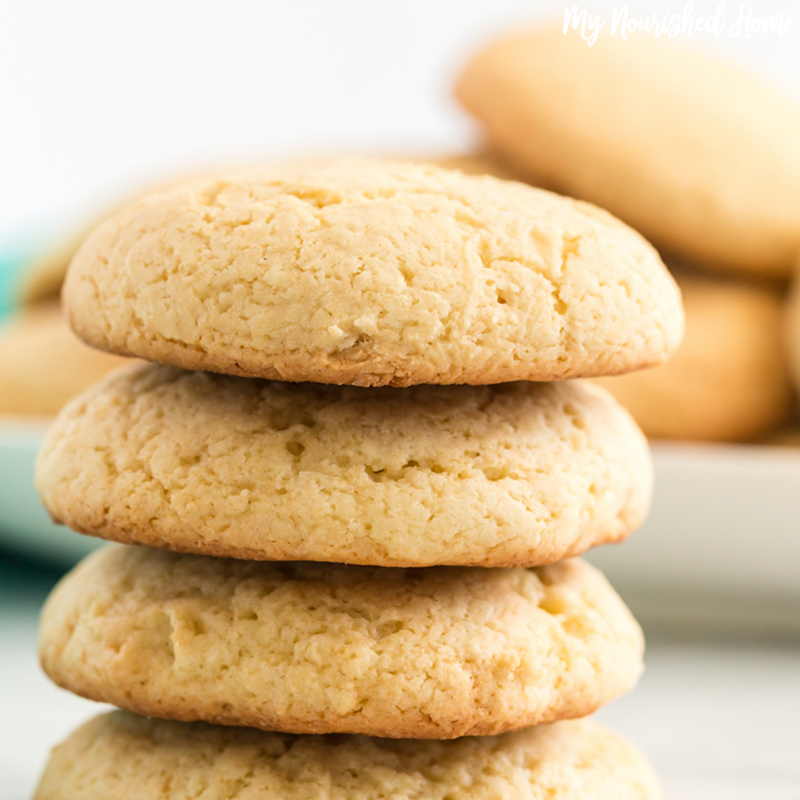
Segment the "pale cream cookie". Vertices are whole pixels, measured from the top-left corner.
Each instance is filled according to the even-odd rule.
[[[793,399],[783,338],[784,299],[778,290],[743,283],[684,276],[679,277],[687,319],[686,337],[675,356],[665,365],[638,373],[599,380],[632,414],[647,435],[654,438],[720,441],[746,441],[759,437],[779,426],[791,416]]]
[[[12,317],[0,329],[0,414],[19,416],[54,416],[68,401],[115,369],[133,361],[87,347],[70,329],[56,304],[45,304]]]
[[[151,196],[113,217],[89,237],[71,264],[63,295],[70,322],[80,336],[96,347],[191,369],[204,369],[250,377],[361,385],[478,384],[616,374],[663,362],[679,344],[683,323],[679,292],[654,249],[634,231],[595,207],[519,184],[420,164],[344,159],[325,164],[277,167],[225,179],[201,181]]]
[[[562,26],[518,33],[493,43],[467,65],[456,90],[462,104],[483,123],[488,141],[531,181],[598,204],[643,233],[660,248],[722,271],[768,276],[786,276],[800,247],[800,104],[733,65],[653,36],[610,36],[607,28],[590,47],[574,29],[564,36]]]
[[[502,797],[517,800],[660,800],[661,794],[655,775],[643,755],[625,740],[592,720],[560,722],[494,737],[474,737],[445,742],[398,740],[334,736],[298,736],[245,729],[147,719],[117,710],[90,720],[53,751],[33,800],[192,800],[198,797],[220,800],[368,800],[495,800]]]
[[[586,382],[518,383],[479,387],[364,388],[270,382],[145,365],[118,373],[86,392],[63,412],[49,432],[38,461],[36,481],[44,504],[54,518],[81,532],[114,540],[189,552],[249,559],[308,560],[386,566],[474,565],[479,566],[534,566],[577,554],[594,545],[623,539],[644,520],[651,501],[652,467],[646,441],[628,413],[607,392]]]
[[[46,603],[41,622],[40,655],[44,671],[59,685],[75,693],[149,716],[247,726],[294,733],[356,733],[396,738],[445,739],[468,735],[486,735],[588,714],[634,685],[642,669],[643,634],[625,606],[598,570],[577,559],[528,570],[439,567],[409,570],[296,562],[253,562],[173,553],[141,547],[114,545],[92,554],[57,586]]]

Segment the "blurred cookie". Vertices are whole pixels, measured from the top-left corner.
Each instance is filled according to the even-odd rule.
[[[769,288],[683,276],[679,278],[686,314],[686,334],[683,344],[668,364],[636,374],[599,380],[632,414],[647,436],[654,438],[739,441],[752,439],[778,426],[790,416],[793,402],[782,338],[784,312],[782,296]]]
[[[646,441],[627,412],[608,393],[585,382],[517,383],[486,387],[361,388],[267,382],[147,365],[121,373],[88,391],[58,418],[41,451],[36,482],[50,515],[77,530],[110,539],[203,554],[253,559],[306,560],[390,566],[471,565],[479,566],[532,566],[575,555],[596,544],[623,539],[644,520],[651,500],[652,468]]]
[[[48,304],[19,315],[4,324],[0,330],[0,414],[35,416],[51,416],[56,414],[65,403],[113,370],[125,364],[132,364],[131,360],[96,350],[87,346],[72,333],[57,306]]]
[[[71,326],[88,342],[108,350],[192,369],[205,369],[244,376],[358,385],[482,384],[620,373],[663,362],[681,341],[683,320],[678,291],[655,251],[644,239],[600,209],[515,183],[428,166],[384,161],[338,160],[326,166],[276,168],[229,179],[198,182],[152,196],[128,208],[93,232],[73,261],[63,291]]]
[[[790,424],[775,431],[761,441],[762,444],[783,447],[793,448],[800,447],[800,425],[796,424]]]
[[[561,25],[517,34],[495,42],[470,62],[456,89],[462,104],[484,124],[488,141],[531,181],[598,204],[642,232],[660,248],[719,270],[766,276],[787,276],[800,244],[800,104],[730,64],[650,36],[613,37],[601,34],[590,47],[577,30],[564,35]]]
[[[499,179],[516,181],[521,179],[518,171],[514,170],[512,166],[496,152],[487,149],[469,153],[464,153],[427,159],[427,163],[432,163],[445,168],[457,170],[469,175],[488,175]]]
[[[790,371],[796,392],[800,393],[800,262],[798,262],[798,274],[794,280],[789,296],[786,313],[786,322],[785,339]]]
[[[639,626],[600,573],[582,561],[570,560],[528,570],[438,567],[407,570],[297,562],[254,562],[171,553],[147,548],[114,545],[91,555],[55,588],[42,614],[40,655],[44,670],[57,684],[77,694],[149,716],[255,727],[295,733],[357,733],[397,738],[439,738],[491,734],[588,714],[633,686],[641,671],[643,641]]]
[[[642,754],[625,740],[591,720],[561,722],[495,737],[470,737],[447,742],[403,741],[360,737],[298,736],[245,729],[147,719],[117,710],[91,719],[54,750],[33,800],[155,800],[185,800],[190,797],[231,798],[238,800],[409,800],[485,800],[489,798],[588,800],[661,800],[656,776]]]
[[[28,265],[23,275],[19,293],[19,301],[22,306],[34,306],[45,302],[57,303],[69,263],[85,239],[97,225],[97,220],[93,225],[83,228],[56,242]]]

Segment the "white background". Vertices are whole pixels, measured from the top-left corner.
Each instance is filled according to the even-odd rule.
[[[0,11],[0,246],[65,230],[163,174],[180,173],[197,165],[266,159],[291,152],[354,150],[422,154],[469,148],[477,132],[452,100],[452,83],[465,59],[484,41],[516,24],[549,17],[562,19],[567,3],[547,0],[232,0],[226,2],[151,0],[133,2],[29,0],[3,0]],[[800,94],[800,24],[782,40],[773,34],[745,38],[703,37],[706,45],[727,49]],[[632,16],[683,12],[686,2],[637,0],[628,4]],[[757,0],[752,5],[757,16],[780,12],[800,19],[800,0]],[[607,1],[582,4],[607,18],[625,3]],[[694,16],[714,15],[718,0],[693,2]],[[727,2],[724,14],[729,29],[739,15],[739,3]]]

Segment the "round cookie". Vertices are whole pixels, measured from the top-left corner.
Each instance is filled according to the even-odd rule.
[[[562,26],[543,28],[503,38],[485,49],[466,67],[456,90],[461,103],[483,123],[489,142],[532,182],[596,203],[636,228],[663,250],[716,269],[763,276],[786,276],[800,247],[800,105],[736,67],[652,36],[599,36],[591,47],[574,29],[564,36]]]
[[[685,340],[669,364],[635,374],[599,380],[631,413],[647,435],[653,438],[719,441],[744,441],[753,439],[777,427],[791,416],[793,400],[783,343],[784,303],[780,292],[765,287],[682,276],[678,279],[683,295],[687,324]]]
[[[146,719],[119,710],[91,719],[54,750],[33,800],[157,800],[188,800],[199,796],[243,800],[444,800],[492,800],[499,797],[520,800],[660,800],[661,794],[655,775],[643,755],[625,740],[592,720],[562,722],[494,737],[476,737],[446,742],[385,740],[364,737],[298,736],[244,729]]]
[[[111,371],[125,364],[131,364],[131,360],[89,348],[72,333],[57,306],[47,304],[13,318],[0,328],[0,414],[32,416],[53,416],[71,399]]]
[[[628,413],[607,392],[586,382],[518,383],[479,387],[364,388],[270,382],[145,365],[112,375],[66,408],[49,432],[38,460],[36,482],[43,502],[53,518],[81,532],[113,540],[181,551],[254,560],[307,560],[382,566],[420,567],[441,564],[488,566],[533,566],[576,555],[597,544],[622,540],[645,519],[651,501],[652,466],[646,441]]]
[[[324,165],[286,166],[214,181],[200,181],[146,198],[100,226],[87,240],[70,266],[63,295],[70,322],[80,337],[99,348],[186,368],[281,380],[363,385],[478,384],[616,374],[663,362],[680,343],[683,321],[678,290],[653,248],[637,234],[600,209],[519,184],[420,164],[344,159]]]
[[[116,545],[92,554],[57,586],[46,603],[41,622],[40,655],[44,671],[59,685],[75,693],[149,716],[237,725],[295,733],[354,733],[396,738],[443,738],[491,734],[588,714],[634,685],[642,669],[643,634],[625,606],[598,570],[577,559],[528,570],[439,567],[408,570],[298,562],[248,562]]]

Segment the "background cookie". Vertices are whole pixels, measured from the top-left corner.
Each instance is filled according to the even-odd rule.
[[[487,175],[504,180],[520,180],[518,171],[513,168],[510,164],[497,153],[489,149],[485,148],[475,152],[457,154],[426,159],[425,161],[445,168],[458,170],[469,175]],[[407,159],[416,161],[419,159]]]
[[[719,269],[759,275],[787,275],[800,243],[800,106],[737,68],[652,36],[622,38],[601,34],[590,48],[575,30],[565,36],[560,25],[514,35],[492,44],[468,65],[456,89],[460,101],[484,124],[488,140],[532,181],[607,208],[666,250]]]
[[[794,279],[787,306],[784,337],[785,347],[788,358],[790,372],[796,392],[800,393],[800,276],[800,262],[798,262],[798,274]]]
[[[101,348],[188,368],[286,380],[367,385],[434,383],[496,383],[518,379],[539,380],[618,373],[662,362],[678,346],[683,325],[679,294],[655,251],[638,235],[599,209],[518,184],[427,166],[379,161],[339,160],[326,167],[284,167],[220,181],[198,182],[142,200],[99,227],[72,261],[63,294],[71,324],[83,339]]]
[[[661,796],[654,773],[642,755],[630,743],[591,720],[563,722],[494,737],[475,737],[448,742],[404,741],[355,737],[302,737],[244,729],[146,719],[119,710],[90,720],[54,750],[33,800],[106,800],[117,797],[133,800],[186,800],[203,787],[214,797],[228,797],[235,790],[237,800],[264,798],[335,800],[446,800],[455,796],[463,800],[509,797],[521,800],[614,798],[618,800],[658,800]]]
[[[783,340],[784,302],[779,291],[736,282],[726,282],[682,276],[678,280],[682,290],[687,322],[685,341],[668,364],[635,374],[599,380],[632,414],[647,435],[656,438],[734,441],[751,439],[777,427],[791,415],[793,401]]]
[[[89,348],[73,334],[57,306],[48,304],[19,315],[7,322],[0,329],[0,414],[43,416],[55,415],[65,403],[113,370],[133,361]]]
[[[82,532],[114,540],[184,551],[252,559],[307,560],[387,566],[473,565],[480,566],[531,566],[578,554],[594,544],[622,539],[644,520],[651,500],[652,467],[646,441],[627,412],[606,392],[585,382],[517,383],[486,387],[361,388],[259,381],[147,365],[117,374],[86,393],[61,415],[47,437],[38,461],[37,486],[51,516]]]
[[[40,657],[46,673],[62,688],[150,716],[248,726],[299,733],[355,733],[404,738],[447,738],[494,733],[587,714],[633,686],[640,672],[643,643],[640,628],[600,573],[578,559],[529,570],[437,567],[418,571],[303,563],[252,562],[177,554],[137,547],[114,546],[95,553],[62,581],[49,598],[42,616]]]

